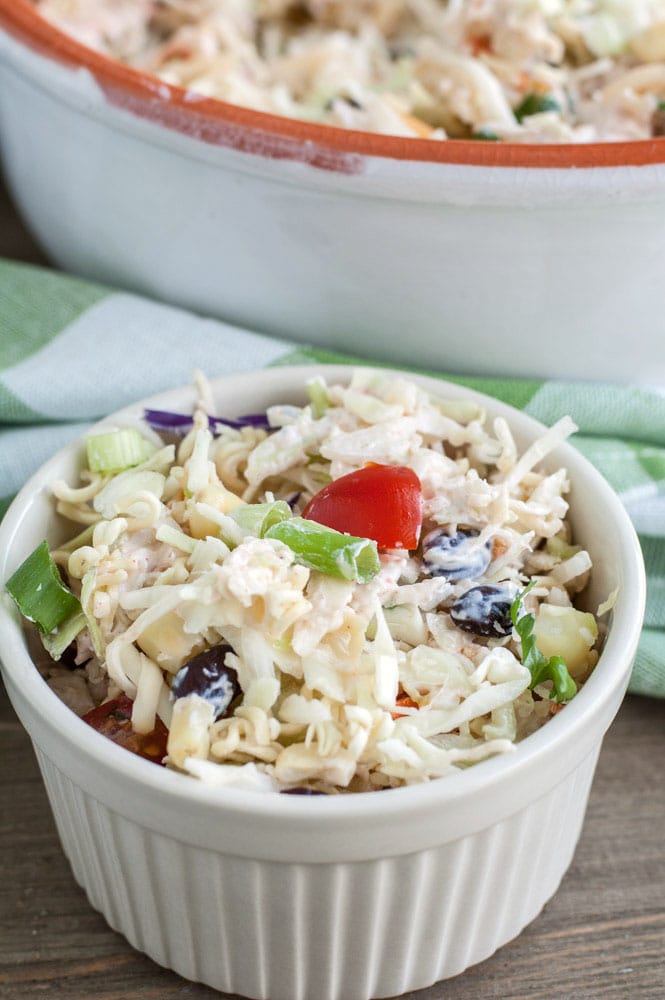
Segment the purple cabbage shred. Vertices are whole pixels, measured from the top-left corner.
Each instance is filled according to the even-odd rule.
[[[144,417],[149,426],[157,432],[169,432],[183,435],[193,428],[193,416],[158,410],[144,409]],[[224,427],[241,430],[244,426],[267,430],[271,430],[266,413],[258,413],[241,416],[235,419],[230,419],[213,416],[208,417],[209,427],[214,435],[218,435]]]

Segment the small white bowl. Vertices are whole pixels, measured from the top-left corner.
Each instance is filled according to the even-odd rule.
[[[486,958],[532,920],[557,888],[574,852],[602,739],[623,697],[640,631],[645,599],[644,573],[638,541],[626,513],[607,483],[574,448],[563,444],[545,463],[567,467],[572,484],[572,520],[576,538],[590,551],[595,565],[587,601],[592,610],[616,588],[619,592],[599,664],[574,700],[511,753],[430,783],[378,793],[309,798],[212,789],[189,777],[154,766],[106,740],[77,718],[46,685],[31,662],[19,616],[8,596],[0,602],[0,647],[5,681],[14,707],[33,741],[64,849],[93,906],[138,949],[186,977],[230,993],[268,1000],[364,1000],[418,990]],[[64,528],[54,513],[47,485],[55,478],[75,476],[82,449],[74,444],[57,454],[22,489],[0,526],[0,579],[3,583],[41,539],[60,540]],[[305,379],[318,372],[333,380],[346,380],[351,369],[319,366],[311,368],[280,368],[217,380],[212,384],[220,415],[256,411],[273,402],[303,402]],[[418,377],[417,381],[438,394],[480,399],[490,415],[505,415],[523,448],[543,431],[541,424],[494,400],[437,380]],[[193,389],[181,388],[146,400],[148,406],[191,412]],[[141,417],[142,403],[113,415],[114,422]]]
[[[31,0],[0,0],[0,153],[8,183],[29,226],[54,261],[77,274],[141,292],[266,332],[361,356],[449,371],[568,378],[665,381],[665,343],[657,319],[665,313],[663,214],[665,210],[665,139],[570,145],[525,145],[464,140],[434,141],[364,133],[272,115],[202,97],[103,56],[63,34],[41,16]]]

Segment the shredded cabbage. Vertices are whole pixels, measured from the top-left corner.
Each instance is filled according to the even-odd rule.
[[[271,408],[272,432],[227,428],[213,438],[201,403],[178,453],[164,448],[139,468],[92,479],[82,491],[57,483],[56,497],[67,496],[77,521],[94,512],[98,522],[59,551],[84,612],[85,626],[76,638],[81,675],[95,678],[94,701],[124,693],[134,700],[133,724],[148,733],[158,716],[170,727],[167,764],[214,785],[277,791],[299,786],[318,792],[366,791],[433,779],[510,750],[551,716],[551,681],[530,689],[531,676],[505,606],[532,580],[524,599],[551,656],[569,653],[577,681],[586,677],[597,660],[595,617],[571,606],[592,570],[590,553],[574,543],[568,519],[567,470],[540,465],[575,427],[566,417],[520,455],[504,419],[489,426],[476,403],[435,398],[416,383],[385,373],[357,370],[349,386],[315,384],[316,406]],[[302,565],[298,553],[265,529],[267,511],[297,525],[318,483],[309,479],[312,467],[327,482],[376,460],[416,471],[422,494],[422,537],[441,548],[429,561],[423,549],[381,551],[378,574],[362,584]],[[237,678],[239,695],[223,717],[215,719],[204,688],[173,699],[172,684],[183,664],[218,646],[224,646],[223,668]],[[241,492],[251,493],[255,506],[243,506]],[[213,405],[206,385],[200,393]]]
[[[643,139],[665,133],[662,103],[665,91],[665,0],[344,0],[36,0],[41,13],[83,43],[197,94],[272,113],[359,130],[435,140],[461,137],[527,143],[575,143]]]

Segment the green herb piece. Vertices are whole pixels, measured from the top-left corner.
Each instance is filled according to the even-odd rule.
[[[519,123],[525,118],[533,115],[551,111],[561,111],[560,104],[550,94],[545,94],[529,93],[514,110],[515,116]]]
[[[271,527],[292,517],[292,512],[287,502],[283,500],[256,504],[245,504],[236,508],[229,513],[229,517],[233,520],[246,532],[256,537],[262,538]]]
[[[43,541],[27,558],[6,583],[6,587],[24,617],[35,624],[42,633],[51,633],[72,616],[78,614],[81,610],[80,602],[64,584],[58,568],[49,551],[47,542]]]
[[[537,646],[536,637],[533,633],[536,619],[532,613],[520,615],[520,610],[525,597],[536,584],[534,579],[515,599],[511,606],[510,614],[513,625],[521,640],[522,663],[531,673],[530,689],[550,679],[553,685],[551,697],[560,703],[570,701],[577,692],[577,685],[570,675],[563,658],[559,656],[546,657]]]
[[[265,532],[264,537],[281,541],[293,551],[297,562],[325,574],[362,583],[366,583],[378,574],[380,566],[376,542],[338,532],[316,522],[297,517],[293,517],[272,526]]]
[[[86,448],[88,468],[92,471],[106,473],[117,473],[138,465],[150,456],[155,451],[136,429],[126,428],[103,433],[89,435],[86,439]]]
[[[473,140],[496,142],[501,141],[499,136],[491,130],[483,128],[481,128],[471,134],[470,138]]]
[[[574,697],[577,692],[577,687],[576,683],[570,674],[563,658],[558,656],[552,656],[549,661],[549,673],[553,683],[553,689],[556,694],[556,700],[561,703],[569,701]]]

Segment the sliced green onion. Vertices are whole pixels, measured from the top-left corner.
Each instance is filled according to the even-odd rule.
[[[547,539],[545,545],[546,551],[553,556],[563,560],[570,558],[582,549],[576,545],[569,545],[560,538],[554,536]]]
[[[87,620],[85,614],[81,611],[73,615],[69,618],[59,627],[50,633],[41,636],[42,644],[53,660],[59,660],[62,654],[87,624]]]
[[[240,527],[244,532],[257,537],[262,538],[271,527],[292,517],[291,509],[286,501],[275,501],[266,503],[252,504],[247,504],[237,507],[228,514]]]
[[[550,111],[561,111],[560,105],[550,94],[539,94],[531,92],[527,95],[514,110],[515,116],[519,123],[526,117]]]
[[[150,456],[154,450],[150,444],[144,439],[138,430],[130,428],[126,428],[103,433],[90,435],[86,439],[86,448],[88,468],[92,471],[106,473],[120,472],[138,465]]]
[[[7,582],[6,587],[24,617],[35,624],[42,633],[50,633],[73,615],[81,610],[80,602],[63,583],[59,570],[49,551],[47,542],[43,541],[28,557]]]
[[[322,417],[330,405],[325,381],[319,376],[308,381],[306,385],[307,394],[310,400],[312,415],[316,420]]]
[[[375,541],[341,533],[310,520],[294,517],[274,525],[266,531],[264,537],[281,541],[294,552],[297,562],[325,574],[364,583],[375,577],[381,568]]]

